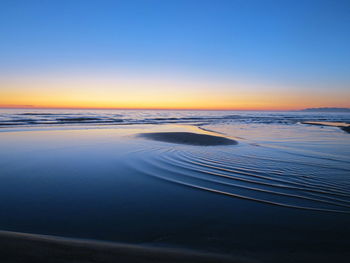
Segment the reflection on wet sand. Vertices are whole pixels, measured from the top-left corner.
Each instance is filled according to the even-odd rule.
[[[348,256],[350,228],[348,224],[350,207],[349,176],[350,172],[347,135],[341,132],[307,125],[274,125],[240,126],[228,124],[206,125],[207,132],[193,126],[169,125],[139,125],[111,127],[61,127],[26,131],[22,129],[2,130],[0,138],[0,209],[7,212],[0,217],[0,226],[2,230],[86,239],[100,240],[138,245],[140,249],[125,249],[127,245],[115,246],[119,254],[115,254],[111,249],[78,242],[52,242],[51,238],[29,238],[10,234],[0,237],[4,256],[20,245],[36,251],[44,246],[46,252],[65,257],[64,250],[69,249],[73,255],[95,254],[96,258],[125,256],[125,262],[156,262],[169,254],[156,248],[177,247],[180,254],[172,254],[171,259],[194,258],[182,250],[189,249],[231,255],[235,261],[237,256],[274,262],[287,262],[290,257],[299,262],[339,262]],[[204,141],[217,144],[197,147]],[[151,253],[143,246],[151,246],[157,250]],[[209,259],[198,255],[199,263]],[[139,136],[140,132],[155,137]],[[209,131],[219,131],[221,136]]]

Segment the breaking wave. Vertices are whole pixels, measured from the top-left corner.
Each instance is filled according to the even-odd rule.
[[[37,126],[68,125],[118,125],[141,124],[155,124],[178,123],[193,123],[199,125],[217,123],[240,123],[287,124],[293,124],[306,121],[328,121],[345,122],[350,123],[350,114],[342,113],[316,113],[294,112],[261,112],[227,111],[151,111],[129,110],[96,110],[92,111],[72,110],[33,111],[23,110],[6,110],[2,109],[0,112],[0,127]]]

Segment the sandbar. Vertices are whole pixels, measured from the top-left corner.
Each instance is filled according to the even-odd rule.
[[[233,145],[237,144],[237,141],[224,137],[205,134],[194,133],[190,132],[156,132],[154,133],[143,133],[139,134],[139,136],[147,139],[171,143],[182,144],[201,146],[206,146],[227,145]]]

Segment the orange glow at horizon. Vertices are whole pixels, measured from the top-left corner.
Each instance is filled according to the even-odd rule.
[[[230,82],[218,83],[209,81],[169,80],[140,79],[134,80],[126,79],[92,78],[88,79],[82,78],[30,79],[23,79],[17,80],[0,80],[0,107],[13,108],[36,108],[103,109],[182,109],[205,110],[295,110],[310,107],[321,107],[326,106],[349,107],[348,97],[350,92],[345,91],[341,94],[333,94],[331,90],[323,89],[318,92],[296,88],[267,85],[256,85]]]

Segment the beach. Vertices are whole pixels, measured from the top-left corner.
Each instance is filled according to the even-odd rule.
[[[302,122],[305,124],[313,125],[326,126],[337,127],[348,133],[350,133],[350,125],[349,123],[341,122],[319,122],[315,121],[313,122],[308,121],[306,122]]]
[[[108,124],[84,123],[88,117],[74,115],[74,123],[6,126],[0,129],[1,162],[0,209],[5,212],[0,218],[1,262],[47,262],[47,257],[51,254],[51,262],[154,262],[328,262],[346,262],[349,256],[349,223],[350,216],[348,134],[335,127],[325,127],[296,123],[281,124],[279,120],[262,118],[253,123],[237,122],[237,115],[220,117],[190,116],[153,118],[146,124],[135,123],[131,124]],[[41,115],[33,115],[37,120]]]
[[[258,263],[350,263],[350,0],[306,1],[253,1],[231,0],[211,1],[189,0],[76,1],[0,0],[0,263]]]
[[[0,231],[0,244],[1,262],[7,263],[18,262],[55,262],[59,263],[72,262],[86,263],[91,262],[123,262],[127,263],[168,262],[200,262],[245,263],[254,262],[256,261],[239,258],[235,258],[231,256],[180,249],[159,248],[136,245],[120,244],[87,240],[78,240],[52,236],[38,235]]]

